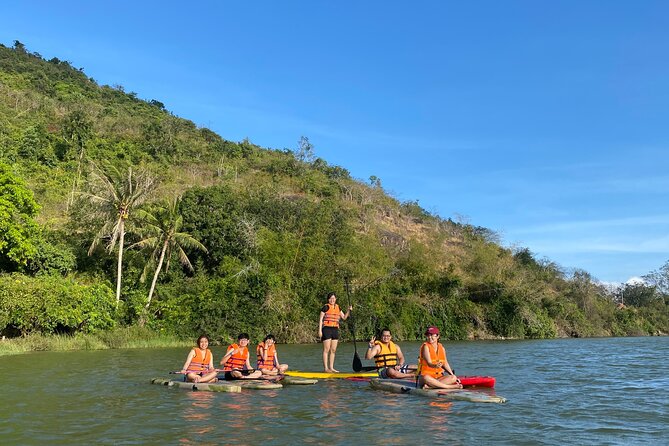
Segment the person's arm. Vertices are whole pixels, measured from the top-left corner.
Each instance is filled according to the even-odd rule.
[[[425,358],[426,362],[429,367],[441,367],[442,365],[441,361],[439,361],[435,363],[432,362],[432,360],[429,349],[427,345],[423,345],[423,358]]]
[[[342,320],[346,320],[350,315],[351,309],[352,311],[352,306],[349,306],[346,313],[343,313],[340,309],[340,316]]]
[[[220,365],[224,365],[228,360],[234,353],[237,350],[230,348],[228,348],[227,352],[221,360],[220,363]]]
[[[441,366],[442,368],[450,374],[457,378],[457,377],[453,371],[448,361],[445,349],[444,350],[444,357],[446,358],[444,362]]]
[[[259,354],[262,359],[263,365],[267,360],[267,355],[269,348],[264,342],[263,344],[259,345],[257,350],[259,351]]]
[[[214,364],[213,355],[212,353],[210,357],[209,370],[212,371],[215,369]]]
[[[378,344],[375,343],[375,336],[372,336],[372,337],[369,342],[367,351],[366,352],[365,359],[369,360],[371,359],[379,353],[381,348]]]
[[[186,362],[185,362],[181,371],[184,373],[186,373],[191,362],[195,355],[195,351],[193,348],[188,355],[187,358]]]
[[[398,344],[397,347],[398,366],[401,366],[405,364],[405,359],[402,352]]]
[[[324,336],[322,335],[323,321],[325,314],[322,310],[320,313],[319,324],[318,333],[319,337],[320,337]]]

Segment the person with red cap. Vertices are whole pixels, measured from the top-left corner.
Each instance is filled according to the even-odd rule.
[[[418,373],[419,377],[419,385],[425,388],[459,389],[463,387],[453,371],[447,359],[445,350],[442,344],[438,342],[439,338],[439,329],[434,326],[429,326],[425,333],[427,340],[421,347],[419,355],[419,369]]]

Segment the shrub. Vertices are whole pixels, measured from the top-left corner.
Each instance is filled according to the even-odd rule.
[[[60,333],[93,332],[104,329],[108,329],[114,327],[115,300],[111,289],[105,285],[85,285],[78,283],[72,279],[53,276],[30,277],[18,274],[0,276],[0,331],[10,333],[14,330],[22,335],[35,332],[45,334]]]

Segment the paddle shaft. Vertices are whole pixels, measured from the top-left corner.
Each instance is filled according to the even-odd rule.
[[[366,366],[359,370],[360,371],[373,371],[381,369],[388,367],[394,367],[392,366],[383,366],[379,367],[375,366]],[[455,376],[454,372],[451,374],[446,368],[442,366],[442,368],[446,373],[450,374]],[[416,371],[419,369],[415,368],[411,368],[409,367],[404,370],[411,371]]]
[[[353,338],[354,350],[354,356],[352,364],[352,367],[355,372],[359,372],[362,367],[362,362],[357,351],[357,348],[355,332],[355,326],[354,319],[352,315],[352,309],[351,312],[351,330]],[[352,308],[352,304],[348,277],[345,277],[345,286],[349,304],[349,308]]]
[[[185,371],[187,372],[179,371],[170,371],[169,374],[182,374],[195,373],[215,371],[216,372],[226,372],[227,370],[215,368],[211,370],[193,371]],[[255,371],[255,369],[243,369],[251,372]],[[242,369],[233,369],[238,371],[242,371]],[[229,370],[232,371],[234,370]]]

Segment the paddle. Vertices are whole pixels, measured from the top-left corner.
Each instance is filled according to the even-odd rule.
[[[361,359],[358,354],[357,349],[356,341],[354,320],[351,315],[351,329],[353,338],[354,350],[354,355],[352,363],[352,367],[353,371],[358,372],[363,368]],[[349,307],[353,307],[352,306],[349,283],[348,277],[345,277],[345,284],[346,292],[348,299],[349,303]]]
[[[374,371],[385,368],[385,366],[377,367],[379,366],[365,366],[360,369],[361,370],[356,370],[356,372],[367,371]],[[415,371],[419,370],[416,368],[412,368],[408,367],[403,370],[411,371]],[[387,366],[390,367],[392,366]]]
[[[169,374],[185,374],[190,373],[189,371],[185,372],[181,371],[170,371]],[[217,368],[215,368],[210,371],[223,372],[227,371],[226,370]],[[244,370],[248,370],[249,372],[253,372],[256,370],[252,368],[253,369],[242,369]],[[191,371],[196,373],[199,372],[207,372],[210,370],[206,370],[202,371]],[[234,369],[237,370],[241,371],[241,369]]]

